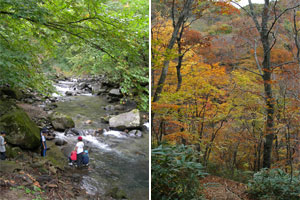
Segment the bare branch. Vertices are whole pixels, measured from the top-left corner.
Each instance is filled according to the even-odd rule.
[[[283,11],[276,17],[275,18],[270,27],[269,32],[268,30],[267,35],[269,35],[269,34],[272,30],[279,18],[285,13],[290,10],[294,9],[298,7],[300,7],[300,4],[297,5],[293,7],[287,8]]]
[[[275,35],[272,31],[272,35],[274,39],[273,43],[269,49],[268,49],[267,53],[272,50],[273,47],[275,46],[277,39],[275,36]]]
[[[116,28],[121,28],[112,23],[106,21],[98,17],[87,17],[89,18],[84,18],[76,21],[65,23],[67,24],[71,24],[80,23],[84,21],[93,20],[98,20],[106,24],[108,24]],[[60,22],[58,23],[62,23],[64,22]]]
[[[262,68],[259,62],[257,55],[257,41],[255,38],[254,47],[254,55],[257,66],[259,70],[260,75],[262,76],[263,75],[262,70]]]
[[[254,13],[254,8],[251,0],[248,0],[249,5],[250,9],[251,16],[256,26],[258,31],[261,32],[261,28],[262,28],[259,24],[258,19],[257,21],[257,17]]]
[[[250,72],[254,74],[262,77],[262,75],[258,73],[248,69],[245,67],[240,67],[240,69],[242,69],[246,71]]]
[[[234,1],[232,1],[230,2],[236,5],[243,10],[251,17],[252,17],[252,14],[247,10],[239,4],[236,2]]]
[[[281,64],[272,65],[271,68],[274,69],[280,67],[284,65],[293,64],[297,62],[293,61],[287,61],[289,62],[279,63]]]
[[[175,16],[174,12],[175,8],[174,9],[175,5],[175,0],[172,1],[172,5],[171,14],[173,24],[172,22],[173,26],[173,28],[175,28],[175,24],[176,26],[175,21]]]

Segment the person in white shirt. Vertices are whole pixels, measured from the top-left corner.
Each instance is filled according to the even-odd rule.
[[[44,127],[41,131],[41,156],[44,157],[46,156],[47,145],[46,142],[46,136],[48,132],[49,131],[45,128]]]
[[[5,146],[6,142],[5,143],[4,137],[6,136],[6,132],[2,131],[1,130],[0,141],[0,160],[5,160],[6,158],[6,150]]]
[[[77,151],[77,165],[78,167],[81,166],[82,162],[82,157],[84,149],[84,144],[82,140],[82,138],[80,135],[78,138],[78,141],[75,147],[75,151]]]

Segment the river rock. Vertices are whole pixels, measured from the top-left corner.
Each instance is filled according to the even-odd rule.
[[[112,116],[107,115],[102,117],[101,118],[101,122],[106,124],[109,123],[109,118]]]
[[[99,89],[97,93],[94,94],[99,95],[100,95],[106,92],[106,89]]]
[[[97,85],[93,85],[91,86],[92,92],[93,95],[97,95],[101,89],[101,85],[95,84]]]
[[[125,130],[123,129],[129,128],[130,129],[135,128],[140,126],[140,115],[139,110],[135,109],[129,112],[118,115],[110,118],[109,121],[109,126],[114,129],[121,130]]]
[[[75,127],[75,124],[71,117],[68,116],[58,112],[54,112],[51,116],[51,122],[53,126],[54,130],[61,131],[63,131],[69,128],[71,128]]]
[[[30,98],[28,98],[24,100],[25,103],[32,104],[34,103],[34,100]]]
[[[109,92],[109,94],[110,96],[121,97],[123,96],[120,91],[119,89],[111,89]]]
[[[73,96],[73,92],[69,91],[66,91],[65,94],[67,96]]]
[[[88,86],[87,83],[83,82],[82,83],[78,83],[80,84],[76,87],[80,90],[82,90]]]
[[[94,121],[90,120],[85,121],[85,124],[90,124]]]
[[[55,140],[55,145],[60,146],[67,144],[67,143],[64,139],[58,138],[56,139]]]
[[[142,137],[142,132],[139,130],[133,130],[128,133],[130,137]]]
[[[148,126],[145,124],[144,123],[141,127],[143,132],[148,133],[149,131],[149,126]]]
[[[82,135],[82,131],[75,128],[73,128],[65,130],[64,136],[65,134],[65,136],[69,135],[73,135],[77,136],[78,135]]]
[[[9,101],[0,101],[0,130],[3,130],[7,132],[6,138],[5,138],[8,144],[12,144],[14,146],[18,146],[24,149],[33,149],[37,148],[40,144],[40,138],[39,129],[37,126],[22,109],[18,107],[13,103]]]
[[[111,111],[112,111],[116,108],[112,105],[108,105],[104,107],[104,110]]]
[[[115,105],[115,110],[120,110],[118,111],[125,110],[125,106],[123,105]]]

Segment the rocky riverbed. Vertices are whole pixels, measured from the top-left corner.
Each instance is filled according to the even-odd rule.
[[[16,177],[11,177],[22,172],[33,178],[32,182],[40,184],[41,188],[46,189],[46,193],[51,192],[59,198],[74,198],[81,197],[85,199],[148,199],[148,169],[148,153],[149,137],[147,125],[147,113],[143,113],[136,109],[136,103],[131,100],[124,98],[117,87],[100,81],[102,79],[73,79],[57,81],[55,85],[59,93],[44,99],[31,94],[19,99],[2,92],[2,99],[17,99],[11,100],[18,110],[25,110],[32,120],[41,127],[47,126],[52,132],[47,136],[50,149],[47,153],[47,159],[43,160],[38,155],[39,137],[35,136],[38,140],[30,150],[8,141],[9,145],[10,161],[0,162],[1,165],[15,165],[16,169],[12,173],[2,170],[0,173],[7,174],[0,179],[0,186],[9,186],[18,187]],[[67,166],[67,157],[74,146],[78,135],[82,135],[87,148],[90,154],[90,168],[77,169]],[[36,179],[46,174],[51,177],[41,183]],[[6,125],[2,123],[0,117],[0,128],[8,129]],[[40,163],[31,167],[30,163]],[[20,155],[27,157],[20,159]],[[40,131],[35,130],[35,135]],[[10,129],[6,132],[14,131]],[[19,181],[19,186],[23,184]],[[16,181],[14,183],[8,180]]]

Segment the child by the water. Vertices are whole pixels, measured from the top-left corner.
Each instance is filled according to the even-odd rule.
[[[88,150],[85,150],[82,156],[82,164],[86,166],[87,166],[89,162],[89,159]]]
[[[75,147],[75,149],[77,152],[77,162],[76,162],[78,167],[80,167],[82,163],[82,157],[84,149],[84,144],[82,140],[83,139],[82,136],[79,136],[78,139],[78,141]]]
[[[69,165],[73,165],[76,161],[77,159],[77,154],[76,150],[73,150],[70,155],[69,160]]]

